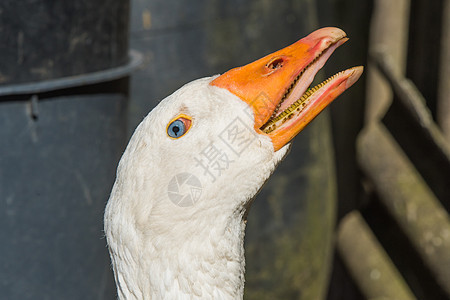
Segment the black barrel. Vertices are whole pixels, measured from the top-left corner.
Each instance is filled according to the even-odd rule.
[[[83,74],[119,66],[127,63],[128,57],[128,37],[129,5],[128,1],[112,0],[88,0],[66,1],[42,0],[1,0],[0,8],[0,84],[12,84],[45,80]]]
[[[124,0],[88,0],[66,1],[40,0],[5,0],[0,2],[0,239],[0,299],[114,299],[115,289],[102,227],[103,211],[114,179],[117,162],[126,142],[126,109],[128,102],[128,74],[139,62],[139,55],[128,51],[129,2]]]

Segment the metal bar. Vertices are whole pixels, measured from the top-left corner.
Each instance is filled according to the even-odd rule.
[[[131,50],[129,53],[129,63],[125,65],[101,71],[80,75],[61,78],[39,82],[35,82],[19,84],[0,86],[0,96],[34,94],[42,93],[52,91],[80,86],[100,83],[110,81],[124,77],[131,73],[134,70],[142,63],[143,59],[142,55],[139,52]]]
[[[406,59],[409,17],[409,12],[410,0],[400,0],[396,1],[388,0],[377,0],[372,18],[370,37],[370,51],[376,51],[376,49],[383,49],[391,54],[393,58],[393,67],[399,74],[404,74],[406,67]],[[377,68],[370,62],[367,67],[366,75],[367,79],[366,118],[366,123],[377,121],[382,118],[392,102],[392,91]]]
[[[423,259],[421,255],[404,231],[390,211],[384,204],[377,192],[373,187],[366,182],[367,204],[361,207],[361,214],[378,240],[408,284],[411,290],[418,299],[448,300],[444,291],[440,288],[428,266],[423,263]]]
[[[366,299],[385,299],[408,300],[416,299],[398,271],[381,246],[378,242],[368,226],[364,221],[359,212],[355,211],[348,215],[341,221],[338,232],[337,247],[340,254],[356,283],[364,295]],[[354,240],[357,236],[357,241]]]
[[[433,117],[436,117],[436,106],[439,77],[440,53],[441,50],[440,45],[443,15],[443,0],[411,0],[410,13],[409,42],[408,40],[408,58],[406,75],[415,85],[425,97],[427,105],[432,113]]]
[[[383,121],[409,158],[423,177],[431,189],[449,212],[450,210],[450,147],[439,128],[434,122],[422,96],[412,82],[399,76],[392,70],[389,58],[390,57],[382,53],[376,53],[372,57],[376,64],[391,86],[395,96],[392,104],[385,116],[384,115]]]
[[[442,299],[450,298],[450,220],[447,213],[401,150],[384,127],[379,124],[371,124],[366,128],[358,141],[358,160],[364,172],[373,184],[379,196],[380,200],[396,221],[422,259],[424,264],[430,271],[445,295]]]
[[[439,87],[438,93],[437,114],[437,120],[442,129],[444,135],[450,143],[450,0],[445,0],[444,2],[442,31],[441,44],[441,54],[439,68],[440,66]]]

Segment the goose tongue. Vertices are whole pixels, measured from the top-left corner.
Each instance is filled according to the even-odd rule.
[[[345,32],[337,28],[322,28],[312,33],[306,37],[287,47],[266,56],[250,64],[230,70],[212,81],[211,85],[227,89],[249,105],[253,110],[255,118],[254,129],[261,134],[267,134],[272,140],[275,151],[284,146],[332,101],[339,95],[357,81],[362,72],[362,67],[357,67],[340,73],[325,82],[312,93],[306,90],[313,80],[315,75],[325,63],[335,49],[341,45],[347,40]],[[309,92],[311,95],[305,98]],[[295,110],[291,108],[296,105]]]

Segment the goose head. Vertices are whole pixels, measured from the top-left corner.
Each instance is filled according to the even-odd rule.
[[[212,299],[235,299],[243,296],[244,266],[243,242],[246,214],[253,198],[286,154],[292,139],[325,107],[359,78],[363,67],[352,68],[339,73],[315,87],[309,88],[314,76],[336,48],[347,40],[345,33],[338,28],[323,28],[289,46],[245,66],[228,71],[222,75],[199,79],[187,84],[160,102],[137,127],[119,163],[116,180],[105,213],[105,231],[111,256],[119,299]]]

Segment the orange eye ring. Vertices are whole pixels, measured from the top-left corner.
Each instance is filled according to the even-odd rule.
[[[166,132],[170,139],[178,139],[185,135],[189,130],[191,127],[192,123],[192,119],[191,117],[184,114],[180,114],[169,122],[166,128]]]

